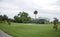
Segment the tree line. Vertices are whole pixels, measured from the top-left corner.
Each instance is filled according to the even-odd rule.
[[[14,19],[8,18],[8,16],[6,15],[0,15],[0,23],[5,22],[3,23],[8,22],[6,23],[11,24],[11,22],[22,23],[36,23],[36,21],[40,19],[37,19],[36,20],[36,16],[38,12],[38,11],[35,10],[34,12],[35,16],[35,19],[31,18],[28,13],[27,13],[23,11],[24,12],[19,12],[15,17],[14,15]],[[43,21],[45,20],[47,19],[43,19]],[[37,22],[38,23],[40,21]]]

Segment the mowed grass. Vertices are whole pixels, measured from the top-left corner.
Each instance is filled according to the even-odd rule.
[[[0,29],[4,31],[14,37],[60,37],[60,25],[58,25],[58,31],[54,31],[53,26],[53,24],[29,24],[17,23],[13,23],[9,26],[10,25],[1,23],[0,25]]]

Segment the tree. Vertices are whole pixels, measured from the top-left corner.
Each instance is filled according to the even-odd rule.
[[[36,22],[36,16],[38,12],[36,10],[34,11],[35,17],[35,24]]]
[[[11,23],[7,15],[4,15],[3,18],[4,23],[7,22],[10,26]]]
[[[35,17],[36,20],[36,16],[38,12],[36,10],[34,11]]]
[[[4,15],[3,18],[5,20],[9,19],[8,18],[7,15]]]
[[[20,17],[23,23],[26,23],[28,18],[28,13],[24,12],[23,11]]]
[[[16,16],[14,16],[15,21],[19,23],[25,23],[30,22],[30,18],[31,19],[28,15],[29,14],[25,12],[21,12]]]
[[[27,23],[31,23],[31,17],[28,17],[27,19]]]
[[[19,17],[18,16],[14,16],[14,18],[15,22],[19,22],[17,23],[21,22]]]
[[[10,19],[8,19],[6,20],[9,25],[11,25]]]
[[[2,17],[4,16],[0,15],[0,23],[2,23],[2,19],[4,19]]]

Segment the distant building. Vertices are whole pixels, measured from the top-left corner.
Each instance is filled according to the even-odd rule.
[[[38,18],[40,19],[36,19],[36,23],[42,24],[46,24],[49,23],[49,19],[47,18]]]

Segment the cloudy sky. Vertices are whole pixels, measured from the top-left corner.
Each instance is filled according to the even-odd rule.
[[[28,13],[30,17],[31,16],[33,19],[34,17],[33,11],[34,12],[36,9],[38,11],[37,18],[40,17],[46,17],[51,19],[51,21],[54,17],[58,17],[56,18],[60,19],[60,0],[0,0],[0,14],[4,15],[5,14],[10,18],[12,18],[20,12],[24,11]]]

